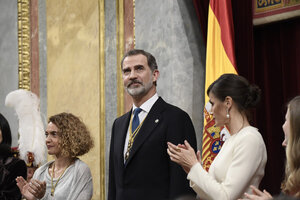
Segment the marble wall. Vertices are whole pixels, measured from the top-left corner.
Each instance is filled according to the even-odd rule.
[[[39,41],[39,69],[40,67],[39,74],[39,79],[40,86],[39,90],[40,98],[40,104],[41,116],[43,121],[46,126],[47,122],[47,39],[46,18],[46,14],[47,16],[46,7],[46,0],[39,0],[38,3],[38,13]]]
[[[181,0],[166,0],[162,1],[158,0],[139,0],[135,2],[135,26],[136,48],[140,48],[150,52],[156,57],[158,63],[158,67],[160,71],[160,77],[158,81],[158,94],[167,101],[179,107],[188,112],[194,124],[197,133],[198,141],[198,145],[201,146],[203,115],[205,63],[205,46],[203,41],[199,23],[191,0],[187,1]]]
[[[116,7],[116,1],[105,0],[105,78],[106,76],[105,83],[105,119],[106,139],[105,144],[106,142],[106,177],[105,175],[106,192],[108,188],[108,170],[109,164],[108,164],[110,140],[111,138],[111,133],[112,125],[117,116],[117,68],[119,65],[117,62],[117,43],[116,34],[117,36],[116,27],[116,12],[117,14]]]
[[[17,24],[17,14],[18,16],[17,7],[17,0],[0,0],[0,25],[1,23],[0,32],[0,92],[0,113],[3,114],[8,121],[9,122],[12,134],[12,146],[15,147],[17,146],[18,134],[18,120],[14,109],[9,107],[5,107],[5,98],[8,93],[14,90],[18,89],[18,38],[17,33],[18,29]]]

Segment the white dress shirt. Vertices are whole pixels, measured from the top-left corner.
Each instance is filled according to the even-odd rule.
[[[142,104],[140,107],[143,110],[138,114],[139,120],[139,122],[142,123],[144,119],[145,119],[147,115],[150,111],[155,102],[158,100],[158,95],[156,92],[152,97]],[[124,148],[124,153],[123,151],[124,157],[124,164],[125,162],[125,155],[127,151],[129,138],[130,136],[130,126],[128,126],[127,134],[126,136]],[[133,111],[138,107],[133,104],[132,113],[133,116]],[[132,121],[132,116],[131,119]]]

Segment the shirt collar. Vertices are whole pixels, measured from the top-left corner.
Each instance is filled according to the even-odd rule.
[[[154,104],[157,100],[158,98],[158,94],[156,93],[139,107],[141,108],[141,109],[146,112],[149,113],[150,110]],[[133,106],[132,113],[135,109],[136,108],[138,107],[133,104]]]

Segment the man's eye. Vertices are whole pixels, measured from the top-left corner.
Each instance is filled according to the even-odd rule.
[[[127,75],[131,72],[129,70],[125,70],[124,69],[123,74]]]
[[[135,69],[138,71],[143,71],[144,70],[144,66],[139,66]]]

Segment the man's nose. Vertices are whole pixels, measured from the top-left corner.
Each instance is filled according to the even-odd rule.
[[[131,79],[135,79],[137,76],[137,74],[135,70],[132,70],[130,73],[129,78]]]

